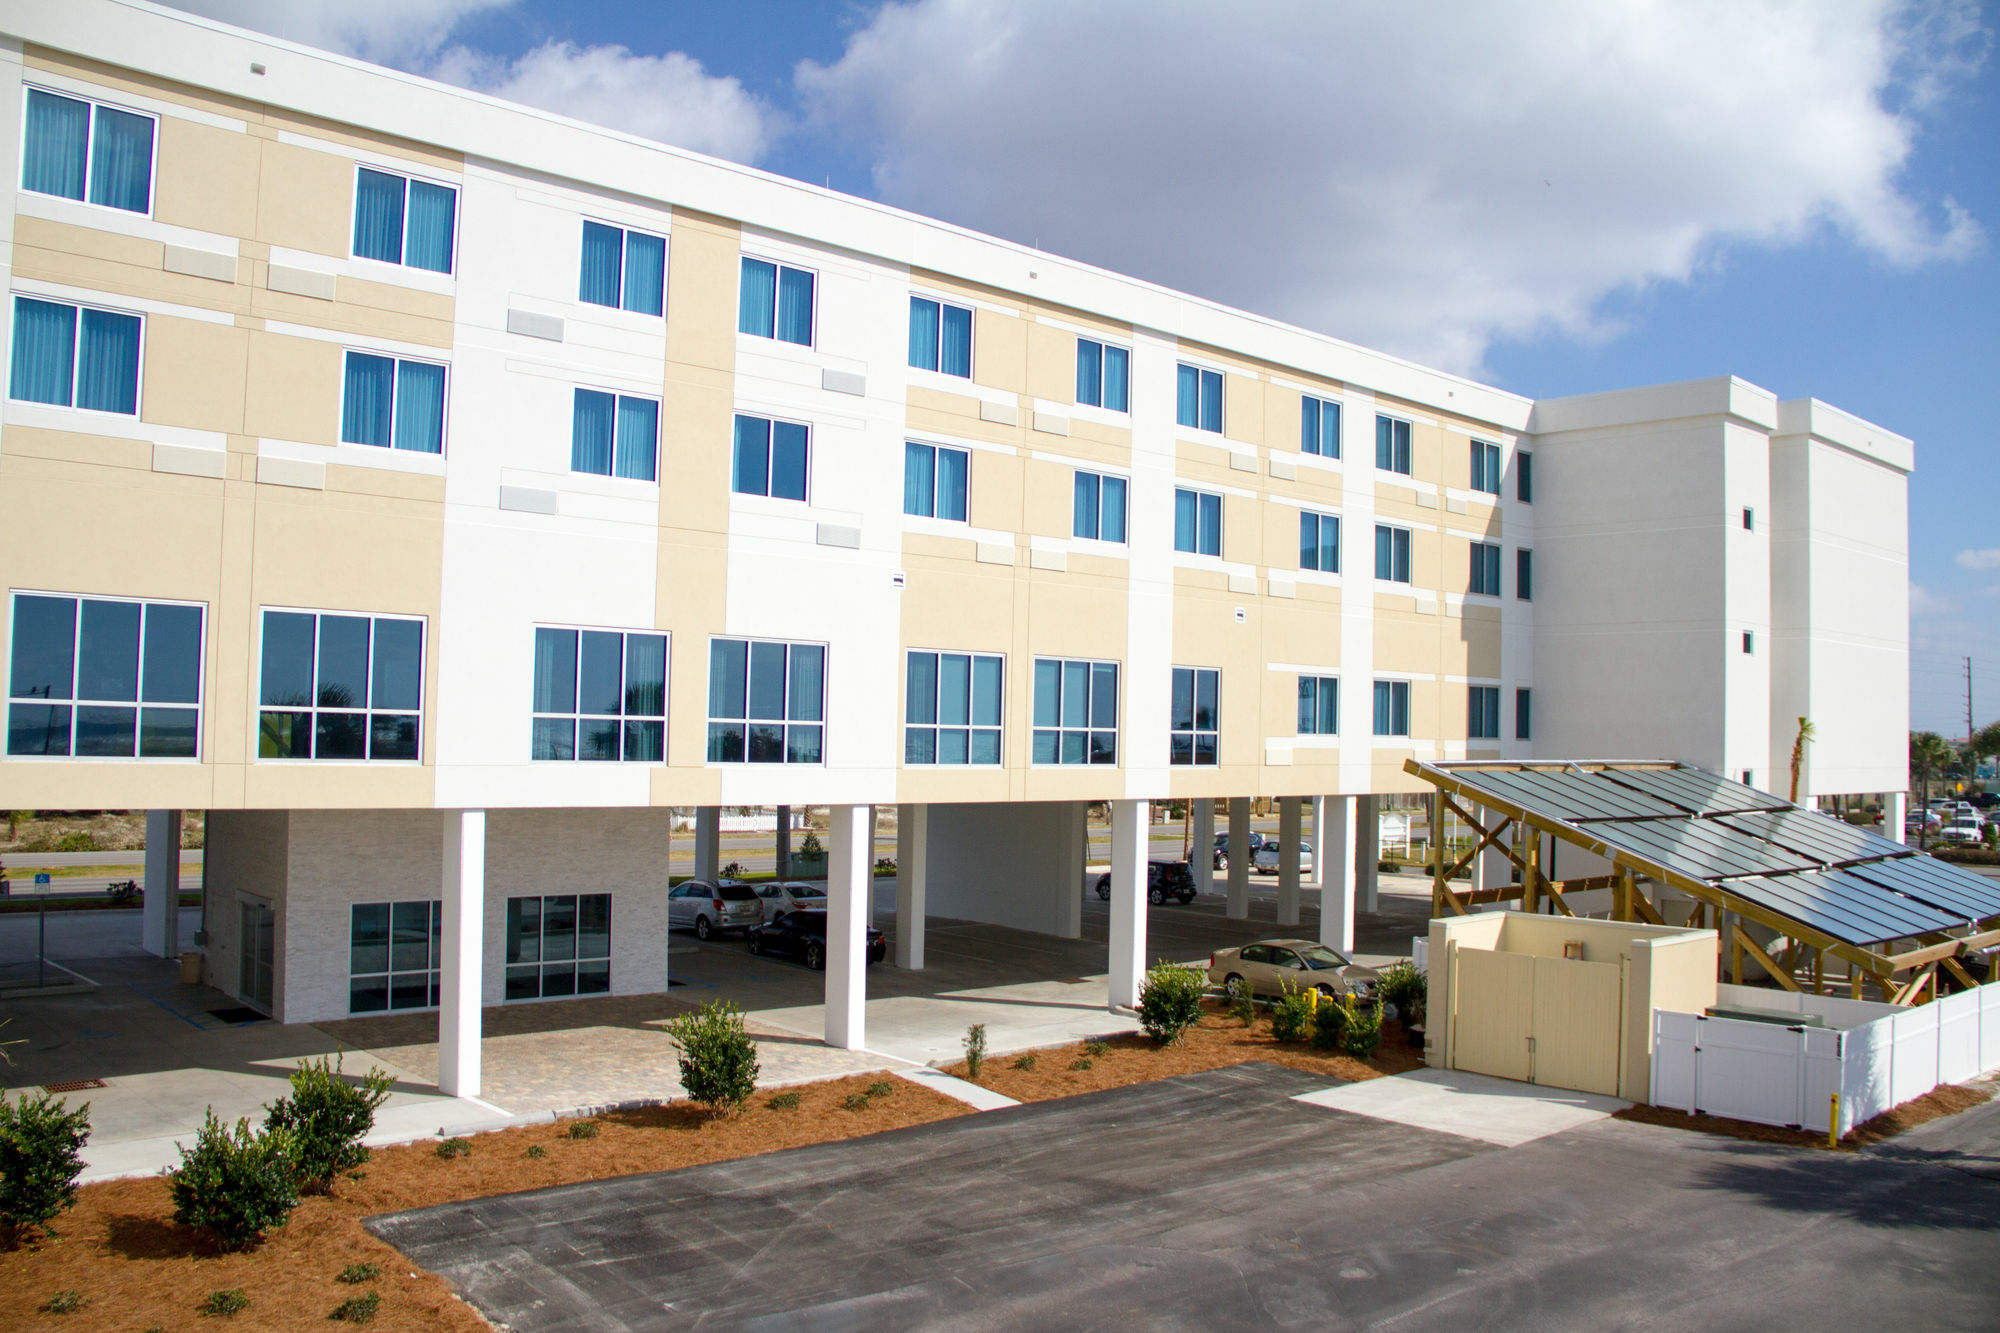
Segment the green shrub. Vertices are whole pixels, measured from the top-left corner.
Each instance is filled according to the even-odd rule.
[[[1093,1068],[1093,1060],[1088,1057],[1079,1057],[1069,1066],[1072,1071],[1086,1071]]]
[[[539,1144],[532,1144],[527,1147],[524,1155],[531,1159],[544,1159],[547,1155],[546,1147]]]
[[[773,1096],[766,1102],[767,1108],[776,1111],[787,1111],[797,1109],[801,1103],[801,1094],[795,1091],[788,1091]]]
[[[966,1055],[967,1076],[969,1080],[976,1082],[980,1078],[986,1051],[986,1029],[984,1024],[973,1024],[968,1027],[963,1043]]]
[[[200,1308],[203,1314],[226,1316],[232,1316],[249,1306],[251,1302],[244,1291],[240,1289],[214,1290],[203,1302]]]
[[[1246,982],[1235,996],[1229,999],[1227,1012],[1246,1029],[1255,1025],[1256,1010],[1254,989]]]
[[[380,1275],[379,1265],[371,1262],[348,1264],[337,1277],[337,1282],[352,1285],[374,1280]]]
[[[239,1120],[233,1135],[209,1109],[193,1149],[181,1148],[181,1165],[171,1174],[170,1187],[176,1221],[209,1231],[225,1250],[239,1250],[257,1241],[265,1232],[283,1226],[299,1200],[290,1132],[280,1129],[251,1130],[247,1120]]]
[[[1142,1030],[1164,1046],[1178,1043],[1188,1029],[1196,1025],[1202,1016],[1202,1002],[1206,987],[1206,978],[1194,968],[1173,964],[1162,960],[1148,971],[1140,987],[1137,1010]]]
[[[44,1302],[39,1308],[41,1312],[53,1314],[67,1314],[76,1312],[82,1308],[86,1302],[80,1293],[73,1290],[63,1290],[55,1293]]]
[[[43,1093],[11,1099],[0,1095],[0,1226],[14,1243],[24,1231],[33,1228],[54,1234],[48,1223],[76,1201],[76,1180],[83,1167],[80,1151],[89,1138],[88,1103],[68,1112],[63,1101]]]
[[[678,1059],[681,1084],[689,1097],[707,1107],[712,1114],[737,1112],[754,1092],[759,1064],[754,1042],[748,1037],[742,1013],[733,1002],[723,1000],[706,1003],[696,1012],[679,1016],[666,1024],[666,1030],[680,1046]]]
[[[348,1298],[330,1312],[329,1318],[339,1321],[363,1324],[370,1322],[380,1308],[381,1300],[379,1293],[371,1291],[362,1295]]]
[[[1327,1052],[1338,1052],[1344,1049],[1344,1040],[1350,1016],[1349,1008],[1339,1001],[1321,995],[1314,1009],[1310,1042],[1315,1049]]]
[[[885,1097],[891,1095],[894,1090],[893,1082],[886,1080],[879,1080],[870,1083],[866,1089],[866,1095],[872,1098]]]
[[[1094,1039],[1084,1042],[1082,1047],[1084,1054],[1093,1057],[1102,1057],[1110,1054],[1111,1048],[1109,1042],[1099,1039]]]
[[[471,1152],[471,1145],[469,1140],[463,1137],[450,1137],[440,1141],[436,1146],[434,1151],[439,1158],[447,1160],[469,1156]]]
[[[1035,1053],[1030,1052],[1021,1055],[1014,1060],[1012,1068],[1023,1071],[1033,1071],[1039,1059]]]
[[[870,1104],[869,1096],[865,1093],[853,1093],[847,1095],[843,1101],[843,1108],[853,1111],[866,1110]]]
[[[1272,1004],[1271,1013],[1272,1036],[1279,1042],[1301,1041],[1307,1034],[1312,1022],[1312,1003],[1307,996],[1287,987]]]
[[[1367,1007],[1360,1006],[1350,994],[1344,1005],[1346,1015],[1344,1043],[1346,1053],[1357,1059],[1366,1060],[1374,1055],[1380,1044],[1383,1019],[1383,1006],[1379,1001]]]
[[[585,1140],[594,1139],[599,1136],[600,1130],[599,1124],[593,1120],[578,1120],[570,1123],[567,1128],[566,1133],[571,1140]]]
[[[358,1168],[370,1155],[360,1141],[372,1129],[375,1110],[387,1099],[395,1077],[374,1067],[355,1084],[341,1075],[344,1056],[301,1062],[290,1077],[291,1095],[277,1100],[267,1109],[266,1128],[286,1131],[290,1135],[301,1194],[327,1194],[334,1177]]]
[[[1382,971],[1376,991],[1377,1000],[1394,1007],[1398,1018],[1406,1025],[1423,1024],[1427,1000],[1427,975],[1408,960],[1399,960]]]
[[[86,830],[76,830],[65,834],[55,841],[54,851],[62,853],[87,852],[99,850],[94,836]]]

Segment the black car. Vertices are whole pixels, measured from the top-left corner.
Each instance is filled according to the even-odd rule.
[[[799,960],[814,970],[824,970],[827,954],[827,913],[823,911],[796,910],[776,915],[770,922],[750,927],[746,933],[748,951],[754,955],[774,954]],[[870,928],[867,932],[866,963],[873,964],[883,960],[886,953],[885,937],[880,930]]]
[[[1148,900],[1155,905],[1161,904],[1170,897],[1185,905],[1193,902],[1196,895],[1196,888],[1189,864],[1185,861],[1164,862],[1154,861],[1148,863]],[[1097,880],[1096,891],[1100,899],[1108,901],[1111,895],[1110,876],[1108,872]]]
[[[1216,834],[1212,856],[1212,867],[1217,870],[1226,870],[1228,866],[1228,856],[1230,836],[1227,831]],[[1254,854],[1269,840],[1259,831],[1252,829],[1247,835],[1248,850],[1254,862]]]

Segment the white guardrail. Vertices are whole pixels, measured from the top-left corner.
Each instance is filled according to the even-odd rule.
[[[1866,1010],[1882,1014],[1845,1028],[1796,1026],[1657,1010],[1650,1083],[1653,1104],[1772,1125],[1819,1130],[1830,1124],[1832,1094],[1839,1093],[1838,1133],[1842,1133],[1941,1084],[1962,1082],[2000,1066],[2000,985],[1988,985],[1955,994],[1918,1007],[1883,1013],[1887,1006],[1823,997],[1755,992],[1757,1008],[1796,1007],[1803,1013],[1820,1013],[1832,1022],[1851,1021]]]

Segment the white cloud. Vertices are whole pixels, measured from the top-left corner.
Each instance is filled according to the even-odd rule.
[[[1930,619],[1957,614],[1960,608],[1957,600],[1948,594],[1932,590],[1912,582],[1909,586],[1909,609],[1912,620]]]
[[[391,66],[406,67],[439,51],[461,19],[483,12],[512,7],[517,0],[169,0],[178,8],[308,45]]]
[[[2000,548],[1984,548],[1982,549],[1960,549],[1955,556],[1955,563],[1961,568],[1972,571],[1987,571],[2000,569]]]
[[[1474,370],[1494,336],[1558,329],[1584,337],[1605,333],[1594,310],[1608,293],[1687,278],[1725,242],[1792,243],[1827,226],[1894,265],[1967,255],[1983,241],[1978,223],[1949,199],[1915,200],[1898,188],[1917,125],[1884,105],[1932,106],[1984,56],[1985,35],[1964,0],[1766,0],[1637,5],[1565,0],[1507,5],[1414,5],[1284,0],[1222,8],[1186,0],[920,0],[882,8],[831,66],[802,63],[796,76],[814,125],[869,152],[878,193],[888,201],[1449,367]]]

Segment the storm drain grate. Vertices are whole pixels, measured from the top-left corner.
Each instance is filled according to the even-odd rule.
[[[108,1086],[104,1080],[97,1078],[88,1078],[46,1084],[42,1085],[44,1092],[52,1094],[72,1093],[104,1088]]]

